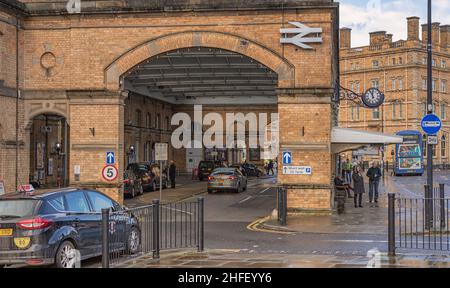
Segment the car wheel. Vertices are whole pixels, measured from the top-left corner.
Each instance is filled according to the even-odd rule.
[[[236,193],[240,193],[241,191],[240,187],[240,183],[237,184]]]
[[[213,190],[211,189],[209,189],[207,190],[208,194],[212,194],[213,192]]]
[[[59,247],[56,253],[55,260],[55,264],[57,268],[75,268],[76,266],[76,251],[75,247],[72,242],[68,241],[64,241]]]
[[[130,255],[133,255],[138,253],[140,248],[140,241],[141,239],[140,232],[136,227],[132,227],[129,235],[128,236],[126,253]]]

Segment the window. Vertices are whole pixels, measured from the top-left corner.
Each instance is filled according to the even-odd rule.
[[[356,83],[356,88],[355,86],[356,92],[356,93],[360,93],[360,83],[358,80]]]
[[[354,90],[355,86],[355,83],[354,82],[350,82],[350,89],[351,91],[355,91],[355,88]]]
[[[351,120],[355,120],[355,107],[353,104],[351,107]]]
[[[65,196],[67,204],[68,205],[67,210],[71,212],[85,213],[90,212],[90,210],[84,194],[84,192],[79,191],[81,192],[75,192],[67,193]]]
[[[441,86],[440,84],[441,89],[440,89],[441,91],[439,92],[446,93],[447,91],[446,87],[447,81],[445,80],[441,80]]]
[[[441,60],[441,68],[444,68],[445,70],[446,66],[446,61],[445,60]]]
[[[433,59],[432,62],[432,66],[435,67],[436,67],[436,59]]]
[[[446,103],[441,103],[440,107],[441,117],[442,119],[446,119]]]
[[[380,119],[380,109],[378,108],[374,109],[372,111],[372,116],[374,120],[376,120]]]
[[[156,128],[159,129],[161,128],[160,124],[161,126],[161,120],[160,122],[161,118],[160,114],[157,114],[156,123]]]
[[[151,128],[151,114],[149,113],[147,113],[146,118],[146,128]]]
[[[372,81],[372,87],[375,88],[379,88],[380,87],[379,82],[379,80],[377,79],[373,80]]]
[[[396,65],[396,58],[392,58],[392,64],[395,65]]]
[[[425,57],[422,58],[422,63],[423,65],[427,65],[427,58]]]
[[[114,204],[112,200],[103,195],[99,193],[93,192],[88,192],[88,196],[90,200],[92,205],[95,212],[101,212],[102,209],[107,208],[114,208],[115,205]]]
[[[135,115],[136,119],[135,118],[136,122],[136,126],[138,127],[141,127],[141,124],[142,114],[140,110],[136,110],[136,117]]]
[[[392,118],[395,119],[396,119],[397,115],[397,104],[398,103],[394,102],[392,104]]]
[[[403,79],[399,79],[398,84],[398,88],[399,90],[403,90]]]
[[[422,88],[423,90],[427,90],[427,79],[423,78],[422,81]]]
[[[373,68],[378,68],[380,65],[379,60],[373,60],[372,63]]]
[[[57,213],[66,211],[64,203],[64,199],[63,195],[59,195],[45,201],[41,209],[40,213],[44,215]]]
[[[403,119],[403,105],[400,101],[398,104],[399,110],[399,118]]]
[[[397,88],[397,84],[396,86],[397,82],[396,79],[392,79],[392,90],[396,90]]]
[[[402,65],[403,63],[403,61],[402,57],[399,57],[399,64]]]
[[[356,119],[359,120],[360,120],[360,106],[356,106]]]
[[[432,90],[435,92],[437,92],[437,86],[436,83],[437,85],[437,80],[435,79],[433,79],[432,82]]]
[[[166,118],[166,128],[169,132],[171,130],[171,126],[169,117],[167,115]]]
[[[446,146],[447,146],[446,141],[447,139],[445,135],[443,135],[441,139],[441,157],[445,158],[447,156],[446,149],[447,149]]]

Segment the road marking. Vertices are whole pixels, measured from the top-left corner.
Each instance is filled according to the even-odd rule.
[[[388,243],[388,241],[384,240],[325,240],[322,242],[335,242],[352,243]]]
[[[258,194],[262,194],[271,189],[273,187],[269,187],[265,189],[258,193]]]
[[[238,203],[239,204],[241,204],[251,199],[252,197],[253,196],[249,196],[245,198]]]

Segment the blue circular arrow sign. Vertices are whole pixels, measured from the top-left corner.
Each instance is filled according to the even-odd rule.
[[[422,119],[421,126],[424,132],[429,135],[434,135],[438,133],[441,129],[442,127],[442,123],[439,117],[433,114],[428,114],[430,115],[427,115]]]

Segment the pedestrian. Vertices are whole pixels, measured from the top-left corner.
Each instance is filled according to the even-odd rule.
[[[349,193],[350,188],[348,184],[346,184],[342,177],[338,174],[334,180],[334,182],[336,193],[337,210],[338,214],[343,214],[345,211],[345,200],[346,202],[345,196]]]
[[[365,194],[365,188],[364,179],[361,172],[361,168],[357,166],[354,167],[352,178],[354,178],[353,179],[354,202],[355,208],[363,208],[362,203],[363,194]]]
[[[369,177],[369,201],[371,204],[374,200],[376,204],[377,202],[378,204],[379,192],[379,185],[380,179],[382,176],[382,172],[377,162],[373,162],[372,167],[368,170],[367,175],[368,179]]]
[[[347,183],[351,185],[352,181],[352,175],[353,165],[348,158],[344,164],[344,169],[343,167],[345,177],[344,179]]]
[[[269,177],[271,174],[273,177],[274,173],[274,169],[273,171],[274,165],[273,159],[272,161],[271,159],[268,165],[268,173]]]
[[[172,189],[175,188],[176,184],[176,166],[173,160],[170,162],[169,171],[169,178],[171,183],[171,187]]]

